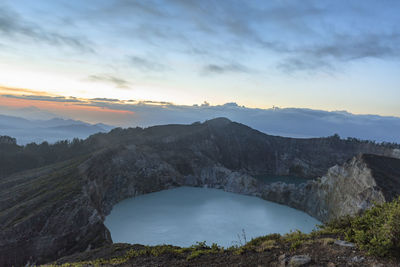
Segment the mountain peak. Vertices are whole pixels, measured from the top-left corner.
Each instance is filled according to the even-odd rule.
[[[224,126],[230,124],[232,121],[225,117],[219,117],[205,121],[205,125],[206,124],[213,126]]]

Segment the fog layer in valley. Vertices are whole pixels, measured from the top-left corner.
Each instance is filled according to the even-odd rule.
[[[213,106],[208,104],[188,106],[176,105],[169,103],[158,103],[120,104],[105,101],[101,103],[92,103],[91,105],[118,110],[132,111],[126,114],[97,117],[91,116],[82,112],[79,118],[71,116],[75,120],[61,119],[57,118],[62,114],[56,114],[35,108],[25,109],[10,109],[0,105],[0,114],[7,114],[0,117],[0,135],[9,135],[16,138],[19,144],[47,141],[52,142],[63,139],[71,139],[75,137],[84,138],[91,134],[101,131],[107,131],[111,129],[111,125],[125,127],[144,127],[167,124],[188,124],[218,117],[226,117],[233,121],[242,123],[267,134],[291,137],[305,138],[330,136],[336,133],[343,138],[352,137],[360,139],[382,142],[393,142],[400,143],[400,136],[396,133],[400,132],[400,118],[374,115],[357,115],[342,111],[329,111],[295,108],[280,108],[262,109],[240,106],[235,103]],[[91,121],[91,124],[80,121]]]

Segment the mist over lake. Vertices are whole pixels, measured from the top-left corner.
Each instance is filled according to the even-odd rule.
[[[254,197],[225,192],[221,190],[203,188],[181,187],[175,189],[171,189],[127,199],[114,206],[110,214],[105,220],[105,224],[111,233],[113,242],[130,243],[136,243],[148,245],[169,244],[180,246],[189,246],[199,241],[206,241],[208,245],[214,243],[226,247],[244,242],[243,230],[248,242],[251,238],[272,233],[278,233],[283,234],[298,229],[304,232],[310,232],[320,222],[305,213],[298,210]]]

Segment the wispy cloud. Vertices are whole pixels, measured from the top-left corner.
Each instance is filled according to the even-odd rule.
[[[90,46],[90,42],[83,37],[71,36],[48,30],[47,30],[42,26],[34,22],[27,20],[21,16],[16,12],[4,6],[0,6],[0,33],[11,38],[27,38],[34,41],[39,42],[46,43],[55,46],[65,46],[79,50],[85,52],[94,52],[94,49]]]
[[[283,70],[289,72],[308,70],[319,70],[334,69],[338,62],[346,62],[363,59],[371,59],[371,58],[396,60],[400,58],[400,33],[396,34],[370,34],[357,36],[338,34],[330,41],[306,46],[302,46],[287,50],[288,57],[279,63],[278,67]]]
[[[204,75],[211,74],[220,74],[236,72],[237,73],[249,73],[250,69],[243,65],[236,63],[231,63],[229,64],[209,64],[204,66],[201,71],[201,74],[206,74]]]
[[[164,71],[168,69],[165,65],[160,63],[153,60],[150,60],[146,58],[137,56],[130,56],[129,59],[129,64],[135,68],[137,69],[145,72],[150,71],[154,71],[158,72],[160,71]]]
[[[118,88],[125,89],[129,89],[130,87],[130,82],[126,80],[112,75],[106,74],[98,74],[96,75],[90,75],[88,78],[89,81],[94,82],[98,82],[111,84]]]
[[[0,86],[0,94],[26,94],[43,95],[49,95],[47,92],[34,90],[25,88],[20,88],[10,87]]]
[[[297,56],[299,57],[289,57],[280,62],[277,66],[277,68],[287,73],[291,73],[301,71],[307,71],[311,72],[325,70],[329,70],[329,71],[333,70],[333,66],[330,62],[320,58],[303,57]]]
[[[172,8],[167,8],[163,5],[158,5],[151,1],[140,2],[119,0],[114,2],[114,12],[125,14],[127,9],[136,10],[145,22],[134,30],[139,34],[146,33],[150,39],[164,45],[177,40],[186,46],[187,53],[200,50],[202,56],[206,55],[213,58],[226,57],[226,53],[234,54],[242,49],[265,49],[277,54],[280,58],[275,65],[285,72],[303,71],[334,70],[343,63],[368,58],[392,59],[399,58],[400,46],[399,31],[395,29],[385,30],[368,27],[360,22],[368,16],[363,11],[364,6],[374,6],[371,2],[361,5],[351,4],[351,15],[347,6],[339,3],[324,3],[315,1],[289,2],[277,2],[271,1],[267,4],[254,5],[248,2],[238,1],[210,1],[174,0],[169,3]],[[209,73],[243,72],[243,68],[231,65],[210,64],[204,67],[203,72]],[[154,70],[160,67],[141,58],[133,59],[137,64],[142,65],[143,69]],[[341,28],[339,23],[348,23],[356,18],[360,18],[357,29]],[[182,25],[179,32],[170,31],[170,24],[178,20]],[[193,42],[191,32],[200,33],[203,38],[198,42]],[[379,10],[371,15],[380,16]],[[155,20],[159,23],[149,23]]]
[[[392,23],[371,26],[372,23],[386,18],[381,6],[371,0],[358,3],[315,1],[254,1],[173,0],[168,2],[151,0],[144,1],[116,0],[107,1],[93,5],[89,1],[66,10],[66,19],[75,23],[79,20],[92,32],[97,32],[96,37],[116,38],[116,42],[129,44],[128,50],[134,44],[141,44],[138,54],[130,50],[128,60],[130,65],[136,69],[145,72],[157,72],[172,69],[164,60],[160,60],[158,56],[173,52],[179,52],[190,58],[191,62],[201,67],[206,62],[231,62],[257,49],[272,53],[275,57],[274,65],[284,72],[330,70],[339,68],[348,62],[368,58],[393,59],[398,60],[400,47],[399,29]],[[0,33],[8,37],[17,38],[23,37],[53,45],[61,45],[92,52],[94,45],[84,37],[80,36],[78,27],[75,34],[68,34],[64,31],[49,30],[39,21],[31,21],[5,6],[0,6]],[[226,63],[203,66],[204,73],[245,72],[241,69]],[[146,50],[155,52],[151,57],[145,56]],[[400,6],[394,1],[389,5],[395,9]],[[368,15],[362,9],[369,9]]]
[[[173,105],[173,103],[172,102],[160,101],[153,101],[147,100],[143,100],[141,101],[135,101],[137,104],[142,105],[140,104],[151,105],[160,105],[158,106],[164,105],[168,106],[169,105]]]
[[[117,102],[121,101],[119,99],[103,98],[93,98],[88,100],[94,101],[98,101],[113,102]]]
[[[86,102],[75,97],[67,97],[69,98],[62,96],[55,96],[35,95],[18,95],[2,94],[1,97],[20,99],[30,100],[41,101],[59,102],[68,103],[83,103]]]

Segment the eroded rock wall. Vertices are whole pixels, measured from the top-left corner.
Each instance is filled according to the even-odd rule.
[[[373,155],[364,155],[360,154],[341,166],[335,165],[328,170],[327,174],[319,178],[297,186],[281,183],[277,183],[264,187],[262,191],[262,198],[284,204],[304,211],[316,218],[324,222],[346,215],[355,215],[371,207],[376,203],[382,203],[386,201],[390,201],[396,196],[400,195],[400,160],[392,158],[384,157]],[[384,174],[381,171],[379,180],[375,173],[377,168],[376,162],[390,162]],[[386,187],[389,183],[392,187]]]

